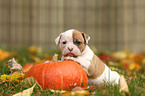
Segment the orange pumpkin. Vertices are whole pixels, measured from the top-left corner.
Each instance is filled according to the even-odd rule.
[[[81,86],[86,87],[88,83],[88,79],[86,73],[81,66],[77,63],[73,61],[66,61],[68,60],[54,63],[44,63],[35,65],[27,72],[26,77],[34,77],[37,81],[42,87],[43,88],[45,88],[57,90],[69,90],[74,87],[77,86]]]

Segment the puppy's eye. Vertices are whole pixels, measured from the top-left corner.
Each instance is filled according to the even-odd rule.
[[[79,45],[83,42],[77,41],[73,43],[77,44],[75,45]]]
[[[65,40],[64,42],[61,43],[66,44]]]

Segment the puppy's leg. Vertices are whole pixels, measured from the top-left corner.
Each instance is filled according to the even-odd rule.
[[[116,71],[111,71],[111,74],[110,81],[114,83],[115,84],[119,84],[120,76]]]
[[[88,69],[90,65],[90,61],[85,59],[86,58],[78,57],[74,57],[66,56],[68,57],[63,57],[65,61],[66,60],[72,60],[80,64],[86,72],[87,74],[88,75],[89,75],[88,70]]]

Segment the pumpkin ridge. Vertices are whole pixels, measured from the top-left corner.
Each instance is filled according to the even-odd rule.
[[[80,81],[80,85],[81,85],[83,78],[83,76],[81,75],[83,75],[81,71],[79,69],[78,73],[79,72],[80,75],[81,73]],[[79,66],[78,68],[80,69]]]
[[[83,76],[82,71],[86,72],[84,70],[80,70],[79,73],[81,74],[80,81],[80,87],[82,84],[87,83],[83,81],[84,77],[84,74]],[[81,69],[79,66],[80,66],[79,64],[78,68]],[[83,86],[84,86],[85,85],[83,85]]]
[[[58,71],[60,75],[60,81],[61,79],[60,83],[61,81],[61,86],[63,86],[63,75],[60,69],[59,71]],[[58,62],[57,64],[57,68],[61,63],[63,62]],[[60,89],[62,88],[64,87],[60,87]]]
[[[60,71],[61,75],[61,86],[63,86],[63,76],[61,72]]]
[[[46,80],[46,76],[45,72],[46,74],[46,69],[48,64],[44,64],[44,69],[42,73],[42,79],[43,77],[42,82],[44,89],[46,87],[45,80]]]

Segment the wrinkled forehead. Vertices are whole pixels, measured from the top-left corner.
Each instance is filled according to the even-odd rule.
[[[78,40],[83,41],[84,40],[81,32],[80,32],[76,30],[69,30],[67,31],[63,33],[62,32],[61,41],[69,40],[67,41],[72,41],[77,39]]]
[[[67,31],[61,34],[61,38],[60,41],[65,41],[65,40],[69,41],[73,41],[72,34],[73,36],[73,30],[68,30],[70,31]]]

